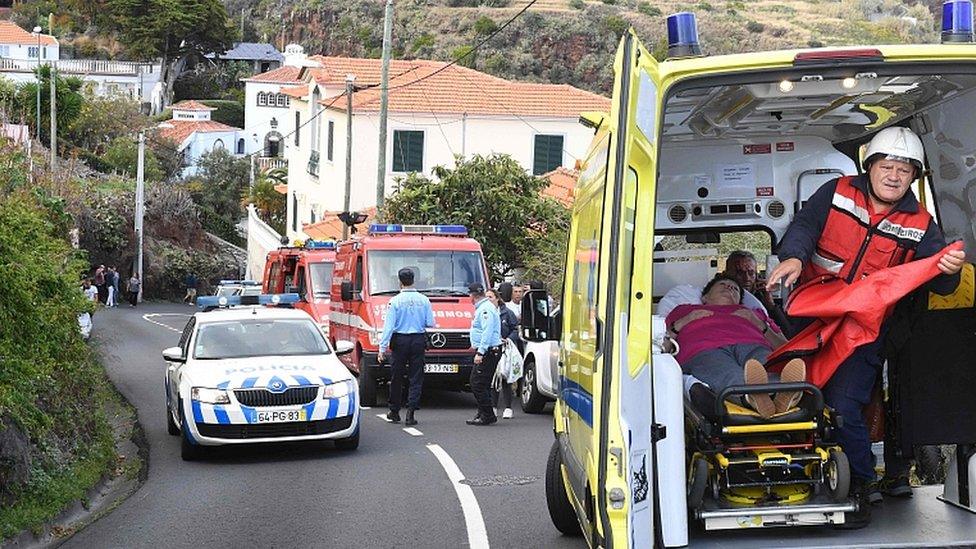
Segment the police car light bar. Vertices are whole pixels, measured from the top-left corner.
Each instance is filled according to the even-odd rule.
[[[197,298],[197,307],[205,310],[215,308],[226,308],[243,305],[289,305],[299,302],[299,294],[293,293],[286,294],[264,294],[248,296],[203,296]]]
[[[947,0],[943,3],[941,38],[942,43],[973,42],[974,38],[973,29],[973,6],[971,0]]]
[[[412,225],[390,224],[371,224],[368,229],[368,234],[429,234],[452,235],[466,235],[469,233],[464,225]]]
[[[304,244],[304,247],[310,249],[335,249],[337,244],[333,241],[323,241],[311,239],[307,239]]]

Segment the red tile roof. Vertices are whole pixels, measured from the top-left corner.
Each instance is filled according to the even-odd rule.
[[[299,99],[304,99],[308,94],[309,90],[308,84],[303,85],[288,87],[281,87],[280,92],[291,97]]]
[[[300,77],[301,67],[289,66],[284,66],[241,80],[245,82],[265,83],[286,84],[297,84],[301,82]]]
[[[559,167],[554,170],[543,175],[541,177],[548,180],[549,184],[542,192],[543,196],[553,198],[568,208],[572,206],[574,199],[574,190],[580,172],[562,167]]]
[[[172,141],[178,146],[194,133],[199,132],[203,133],[210,132],[235,131],[240,129],[215,121],[168,120],[159,125],[159,135],[164,138]]]
[[[194,111],[214,111],[218,109],[208,106],[195,100],[183,100],[169,107],[173,110]]]
[[[326,212],[322,220],[312,224],[303,225],[303,232],[311,238],[318,240],[341,240],[344,223],[336,217],[342,212]],[[376,218],[376,207],[371,207],[359,210],[359,213],[365,213],[368,218],[361,224],[357,225],[357,230],[362,231]]]
[[[37,45],[39,37],[23,29],[11,21],[5,20],[0,20],[0,44]],[[40,34],[40,43],[43,45],[58,45],[57,41],[53,36],[45,34]]]

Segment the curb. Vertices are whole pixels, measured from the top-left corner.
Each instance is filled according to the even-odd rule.
[[[118,461],[113,470],[103,475],[102,479],[86,492],[85,497],[74,501],[54,519],[43,525],[40,534],[36,535],[29,530],[22,532],[1,545],[5,548],[55,548],[66,542],[76,533],[111,512],[142,486],[148,478],[149,444],[134,408],[111,383],[109,388],[115,395],[114,401],[109,403],[106,410],[113,433]]]

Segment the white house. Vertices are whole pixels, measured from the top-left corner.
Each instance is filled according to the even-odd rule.
[[[35,71],[39,65],[53,64],[62,75],[80,77],[93,93],[100,95],[121,94],[149,105],[149,111],[154,114],[162,109],[161,63],[144,63],[83,59],[60,59],[60,45],[53,36],[28,32],[10,21],[0,20],[0,76],[16,83],[36,81]]]
[[[411,172],[430,174],[436,165],[453,166],[455,156],[509,154],[532,174],[542,175],[562,166],[572,168],[588,147],[593,131],[577,123],[581,111],[610,111],[609,99],[571,86],[512,82],[467,68],[436,61],[395,61],[391,62],[385,184],[386,195],[394,191],[396,178]],[[299,73],[300,85],[282,88],[282,92],[291,96],[290,117],[284,128],[288,165],[288,238],[304,238],[303,226],[343,211],[345,192],[346,117],[345,76],[354,75],[357,87],[369,87],[353,94],[352,161],[350,210],[364,210],[375,205],[378,150],[380,60],[314,56],[320,67],[306,67]]]
[[[182,176],[193,175],[196,171],[196,163],[204,154],[214,150],[225,149],[236,156],[240,156],[245,142],[241,129],[211,120],[211,112],[216,109],[195,101],[190,100],[179,102],[171,107],[173,115],[172,119],[162,122],[158,127],[160,137],[169,140],[182,154],[184,167]]]

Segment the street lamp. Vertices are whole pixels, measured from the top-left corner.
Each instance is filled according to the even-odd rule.
[[[41,76],[40,71],[41,57],[40,53],[41,49],[41,34],[42,28],[39,26],[34,26],[32,33],[37,37],[37,47],[36,51],[37,63],[37,67],[36,78],[37,82],[36,89],[36,124],[35,137],[40,141],[41,113]]]

